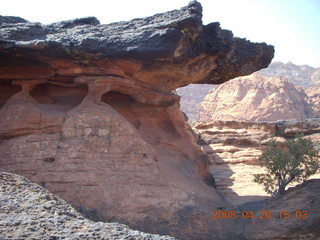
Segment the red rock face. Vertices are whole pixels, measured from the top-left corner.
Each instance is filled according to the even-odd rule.
[[[256,44],[233,37],[230,31],[221,30],[217,22],[203,27],[201,20],[201,5],[194,1],[188,7],[144,19],[99,26],[98,20],[89,18],[53,24],[45,26],[37,23],[15,23],[6,18],[0,29],[3,43],[0,47],[0,88],[9,90],[1,92],[0,127],[0,171],[18,173],[44,186],[79,209],[92,219],[127,223],[134,228],[154,233],[169,234],[182,239],[213,239],[223,237],[231,239],[239,235],[232,222],[224,223],[210,219],[212,210],[230,206],[214,189],[214,181],[208,167],[208,158],[196,143],[179,107],[179,97],[172,91],[178,87],[194,82],[223,82],[235,75],[244,75],[268,65],[273,57],[273,47],[264,43]],[[244,47],[252,49],[246,54],[237,55]],[[228,58],[236,67],[228,72]],[[228,227],[235,229],[232,233]]]

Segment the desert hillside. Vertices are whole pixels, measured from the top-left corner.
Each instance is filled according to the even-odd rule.
[[[133,230],[122,224],[116,223],[111,223],[95,222],[85,218],[80,214],[69,204],[47,190],[23,177],[13,174],[0,172],[0,201],[1,205],[0,212],[0,239],[64,239],[77,240],[81,239],[86,240],[93,239],[100,240],[104,239],[115,240],[174,240],[175,238],[168,236],[161,236],[154,234],[149,234]],[[236,219],[228,219],[237,223],[237,226],[228,231],[232,232],[237,231],[240,237],[244,237],[249,240],[264,239],[304,239],[312,240],[319,236],[319,229],[315,227],[318,223],[318,216],[315,214],[310,214],[308,221],[301,221],[301,219],[276,219],[279,214],[279,209],[293,209],[290,214],[294,215],[296,209],[302,209],[312,213],[318,212],[319,206],[319,180],[310,180],[288,191],[279,199],[273,199],[269,201],[264,201],[226,208],[225,211],[232,211],[239,217]],[[243,212],[247,212],[250,208],[256,215],[261,211],[270,211],[274,217],[272,221],[267,221],[259,219],[253,219],[250,221],[241,218]],[[207,238],[193,238],[195,239],[214,240],[240,239],[237,237],[226,238],[216,237],[212,235]],[[224,221],[224,219],[212,220],[213,222]]]

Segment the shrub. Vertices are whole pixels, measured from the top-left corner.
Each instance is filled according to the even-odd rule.
[[[318,158],[319,152],[315,149],[311,140],[303,137],[302,135],[298,135],[296,138],[287,140],[283,143],[272,140],[266,144],[266,146],[259,159],[260,164],[267,168],[267,173],[254,175],[254,182],[258,183],[263,185],[266,192],[272,196],[278,196],[284,193],[287,185],[292,182],[301,182],[317,172],[320,166],[319,157]]]

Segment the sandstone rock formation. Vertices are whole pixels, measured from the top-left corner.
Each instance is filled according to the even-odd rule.
[[[213,189],[214,181],[208,167],[208,158],[195,142],[178,105],[179,97],[173,92],[176,88],[192,83],[221,83],[237,76],[246,75],[268,66],[273,56],[274,48],[263,43],[252,43],[244,39],[234,38],[230,31],[221,29],[218,22],[202,26],[202,7],[196,0],[181,9],[141,19],[104,25],[100,25],[97,19],[90,17],[46,25],[29,22],[20,18],[0,17],[0,88],[4,89],[0,94],[0,171],[18,173],[44,186],[74,206],[91,219],[125,223],[133,228],[153,233],[169,234],[182,239],[231,239],[238,235],[233,222],[226,224],[210,219],[210,211],[230,205]],[[234,232],[229,232],[229,227],[234,228]]]
[[[268,198],[262,186],[253,182],[253,174],[264,173],[264,168],[258,165],[257,158],[261,155],[264,144],[268,141],[274,138],[278,141],[283,141],[287,138],[293,137],[297,134],[302,133],[313,141],[316,149],[320,150],[320,118],[310,118],[297,120],[270,122],[262,122],[258,123],[250,122],[224,121],[216,121],[208,123],[201,123],[195,126],[195,131],[199,133],[205,142],[202,142],[202,148],[210,155],[211,163],[211,170],[213,174],[218,191],[222,193],[227,200],[236,205],[250,201]],[[320,172],[312,176],[312,178],[320,178]]]
[[[108,223],[96,222],[86,219],[67,203],[38,185],[29,181],[25,178],[17,175],[1,172],[0,177],[0,239],[107,239],[114,240],[119,239],[146,240],[175,240],[172,237],[147,234],[129,229],[127,226],[117,223]]]
[[[249,76],[237,78],[230,81],[216,88],[207,95],[199,107],[199,121],[226,120],[253,121],[271,121],[312,117],[316,115],[312,107],[307,101],[307,96],[303,89],[295,86],[284,78],[280,77],[267,77],[259,73],[255,73]]]

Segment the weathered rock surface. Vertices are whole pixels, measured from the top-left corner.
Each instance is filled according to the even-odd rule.
[[[262,186],[253,182],[253,174],[264,173],[264,168],[258,165],[257,159],[261,154],[264,144],[273,138],[279,141],[283,141],[300,133],[304,134],[314,142],[316,149],[320,150],[320,118],[305,119],[285,121],[278,121],[274,123],[266,122],[255,123],[251,122],[223,121],[216,121],[208,123],[201,123],[195,126],[195,131],[199,133],[204,141],[202,147],[210,156],[211,162],[211,170],[213,174],[218,191],[222,193],[225,198],[234,204],[241,204],[253,200],[259,200],[269,198]],[[312,178],[320,178],[320,172],[312,176]]]
[[[2,172],[0,176],[0,239],[107,239],[114,240],[118,239],[147,240],[174,240],[174,238],[167,236],[152,235],[133,230],[122,224],[116,223],[110,223],[94,222],[85,218],[67,203],[63,200],[52,194],[45,189],[21,176]]]
[[[267,77],[259,73],[255,73],[249,76],[237,78],[223,84],[211,91],[209,93],[200,104],[199,109],[199,121],[226,120],[251,121],[273,121],[289,119],[303,118],[312,117],[316,115],[311,105],[308,103],[307,96],[303,89],[294,85],[283,77]]]
[[[46,25],[28,22],[19,18],[1,17],[0,40],[0,89],[4,89],[0,94],[0,171],[18,173],[44,186],[71,204],[92,219],[125,223],[134,228],[152,233],[168,234],[183,239],[231,239],[238,235],[238,230],[234,223],[225,224],[209,219],[212,210],[231,205],[214,189],[214,181],[209,170],[207,157],[195,142],[178,104],[179,98],[172,90],[191,83],[222,83],[233,77],[249,74],[268,65],[273,57],[274,48],[263,43],[254,43],[234,37],[230,31],[221,29],[218,22],[203,26],[201,21],[202,9],[198,2],[193,2],[181,9],[141,19],[102,25],[94,18],[79,19]],[[235,229],[231,234],[229,228]]]

